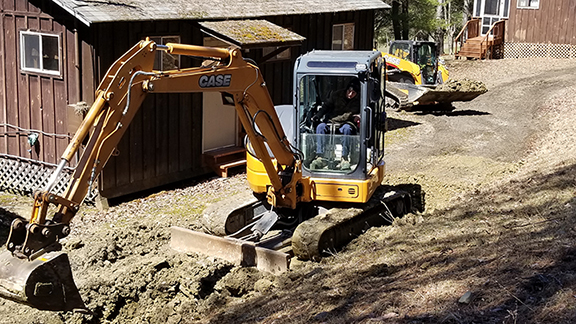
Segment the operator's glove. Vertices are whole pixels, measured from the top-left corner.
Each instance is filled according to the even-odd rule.
[[[317,122],[322,121],[324,116],[322,114],[318,113],[316,114],[311,118],[313,122]]]
[[[361,119],[359,114],[355,114],[354,116],[353,114],[353,123],[359,130],[360,126],[360,123]]]

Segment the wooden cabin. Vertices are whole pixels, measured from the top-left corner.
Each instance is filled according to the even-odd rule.
[[[514,58],[535,57],[558,58],[572,58],[576,56],[576,30],[575,26],[576,16],[576,2],[571,0],[508,0],[504,1],[496,0],[474,0],[473,15],[456,39],[457,47],[456,56],[480,58]]]
[[[85,108],[93,102],[95,89],[111,64],[122,54],[140,40],[149,37],[161,44],[168,42],[213,46],[240,46],[244,55],[258,61],[275,104],[292,104],[292,91],[293,63],[298,56],[313,49],[349,50],[354,49],[372,49],[375,11],[390,7],[379,0],[331,1],[305,0],[295,2],[275,0],[268,1],[265,7],[256,1],[120,0],[112,2],[72,0],[7,0],[1,2],[0,71],[0,189],[28,193],[43,187],[82,119]],[[233,108],[225,107],[212,95],[198,94],[154,94],[147,98],[99,178],[90,197],[96,193],[106,198],[116,197],[175,182],[212,172],[208,166],[223,154],[214,151],[242,152],[242,131]],[[255,45],[235,41],[226,31],[211,29],[208,23],[220,21],[266,21],[298,39],[288,45],[265,41]],[[191,58],[175,56],[157,57],[157,69],[186,68],[195,64]],[[67,185],[68,177],[63,177],[55,190],[60,194]],[[70,173],[79,161],[77,156],[66,171]]]

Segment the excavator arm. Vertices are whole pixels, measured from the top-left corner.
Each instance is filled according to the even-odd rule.
[[[268,202],[273,206],[295,208],[300,199],[301,162],[285,136],[259,68],[243,59],[238,48],[224,49],[178,44],[158,45],[148,39],[134,46],[112,65],[96,91],[96,99],[63,155],[59,164],[43,190],[35,193],[31,218],[27,223],[21,219],[15,219],[11,226],[6,251],[0,255],[0,296],[43,309],[71,308],[69,288],[64,287],[61,293],[63,300],[55,302],[52,292],[58,284],[64,286],[71,280],[59,276],[61,266],[52,266],[55,279],[35,279],[51,260],[63,259],[60,254],[43,261],[41,266],[30,265],[36,260],[58,249],[58,241],[70,233],[69,225],[90,188],[116,147],[148,93],[222,92],[224,98],[234,105],[256,153],[262,162],[271,182],[267,195]],[[154,56],[160,50],[176,55],[185,55],[209,59],[213,62],[206,66],[167,71],[153,71]],[[89,139],[64,195],[59,196],[51,192],[64,168],[79,150],[87,135]],[[50,292],[46,298],[35,296],[44,283],[49,284],[44,290]],[[50,205],[54,205],[57,210],[49,220],[47,216]]]

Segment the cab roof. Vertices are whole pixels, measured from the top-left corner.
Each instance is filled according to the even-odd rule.
[[[313,72],[318,73],[357,73],[368,68],[374,60],[382,56],[379,51],[330,51],[320,50],[318,51],[312,51],[301,56],[297,61],[295,67],[296,73],[309,73]]]

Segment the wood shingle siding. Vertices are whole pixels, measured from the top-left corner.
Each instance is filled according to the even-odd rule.
[[[507,22],[506,31],[506,42],[517,43],[538,43],[569,44],[576,45],[576,1],[568,0],[552,0],[540,1],[540,7],[537,9],[525,9],[517,8],[516,0],[512,0],[510,4],[510,17]]]
[[[3,1],[4,8],[1,14],[0,27],[3,31],[0,42],[3,59],[0,63],[0,101],[3,106],[0,122],[3,126],[0,130],[0,152],[50,163],[57,163],[60,154],[66,147],[69,141],[67,105],[79,101],[78,93],[76,89],[77,77],[74,56],[74,33],[61,23],[45,13],[28,1]],[[58,35],[62,44],[60,54],[61,76],[20,71],[20,32],[25,30]],[[37,147],[29,147],[27,130],[41,131]],[[18,133],[15,125],[22,129]]]

